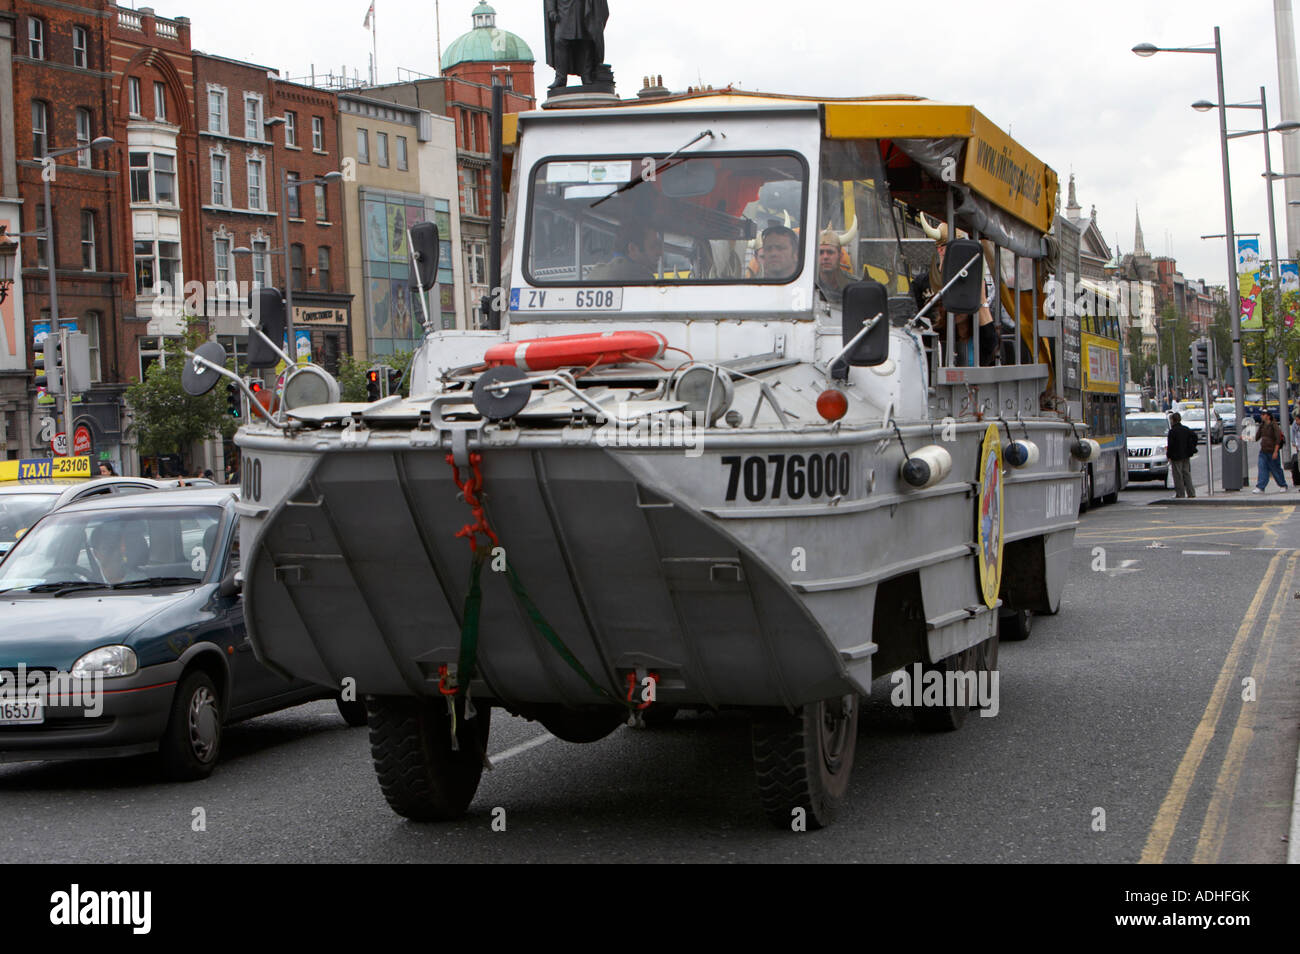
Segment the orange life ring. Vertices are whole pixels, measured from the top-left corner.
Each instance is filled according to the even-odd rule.
[[[526,371],[552,370],[562,367],[617,363],[631,357],[636,358],[657,359],[662,357],[667,346],[666,337],[658,332],[640,331],[610,331],[606,332],[558,336],[510,342],[492,346],[485,352],[484,359],[489,366],[511,365]]]

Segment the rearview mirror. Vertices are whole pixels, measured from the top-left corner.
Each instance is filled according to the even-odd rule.
[[[882,283],[872,280],[863,280],[849,284],[844,290],[842,304],[842,342],[845,347],[861,332],[864,325],[879,315],[883,316],[841,361],[846,372],[848,366],[867,367],[879,365],[889,358],[889,298],[887,289]]]
[[[970,314],[979,310],[983,287],[982,247],[979,242],[972,239],[956,239],[948,243],[945,253],[942,270],[943,281],[945,286],[965,268],[966,274],[960,278],[942,294],[942,304],[948,312],[956,314]]]
[[[238,595],[242,592],[242,581],[237,571],[232,571],[221,580],[218,587],[218,595],[223,598],[229,598]]]
[[[440,237],[437,225],[433,222],[427,221],[412,225],[410,233],[412,256],[416,267],[420,285],[427,289],[432,287],[436,282],[440,250]]]
[[[253,318],[264,335],[277,346],[282,345],[286,330],[285,306],[280,291],[274,288],[262,288],[249,295]],[[257,335],[249,333],[246,362],[249,368],[273,368],[282,360],[281,356]]]

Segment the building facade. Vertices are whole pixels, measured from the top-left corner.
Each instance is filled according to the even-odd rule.
[[[60,3],[17,0],[12,4],[14,36],[11,60],[12,90],[13,154],[23,232],[45,234],[22,240],[20,281],[25,328],[21,331],[27,365],[51,328],[51,293],[47,256],[53,256],[60,326],[89,336],[92,387],[74,402],[71,422],[59,421],[70,438],[95,456],[117,465],[132,456],[123,450],[126,427],[123,401],[123,368],[130,365],[121,331],[122,298],[119,256],[123,205],[116,146],[105,149],[86,148],[98,137],[114,135],[112,30],[116,8],[102,0]],[[21,456],[49,453],[48,436],[56,407],[54,398],[28,386],[30,416]],[[48,183],[50,199],[48,231],[45,188]]]
[[[439,264],[440,297],[429,296],[430,322],[436,328],[458,327],[455,295],[441,296],[441,289],[455,289],[456,281],[452,249],[459,232],[453,213],[455,196],[449,192],[438,194],[431,191],[435,185],[450,186],[451,154],[447,151],[448,131],[431,113],[369,96],[369,91],[339,93],[339,136],[347,172],[344,178],[344,216],[348,223],[346,242],[349,286],[358,297],[352,320],[354,353],[375,358],[415,348],[423,334],[423,315],[410,266],[408,230],[421,221],[435,221],[443,238]],[[421,168],[427,169],[428,187],[422,180]],[[441,161],[444,171],[440,176],[433,173]]]

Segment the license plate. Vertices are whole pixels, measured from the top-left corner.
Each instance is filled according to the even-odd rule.
[[[510,311],[619,311],[622,307],[623,288],[577,289],[567,288],[545,289],[511,289]]]
[[[23,701],[0,703],[0,725],[42,724],[44,720],[44,711],[42,702]]]

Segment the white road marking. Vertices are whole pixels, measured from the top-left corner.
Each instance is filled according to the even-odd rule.
[[[544,734],[509,748],[496,755],[488,756],[493,765],[554,740],[556,737],[548,733]]]
[[[1185,556],[1219,556],[1230,555],[1230,551],[1212,550],[1184,550],[1180,553]]]

